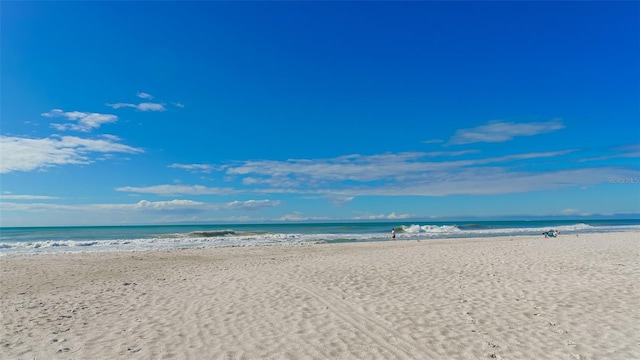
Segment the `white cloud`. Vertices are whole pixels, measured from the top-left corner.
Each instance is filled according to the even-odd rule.
[[[613,175],[626,178],[637,178],[640,174],[638,170],[613,167],[573,167],[558,169],[558,164],[567,162],[564,156],[577,150],[533,152],[491,157],[477,157],[474,150],[453,152],[414,152],[367,155],[354,154],[325,159],[291,159],[284,161],[265,160],[249,161],[233,165],[214,166],[205,164],[173,164],[168,167],[197,171],[225,171],[226,181],[233,182],[243,187],[210,187],[198,185],[165,184],[142,187],[129,186],[116,188],[117,191],[164,196],[197,195],[262,194],[281,194],[320,195],[337,205],[351,201],[357,196],[423,196],[478,195],[516,193],[572,187],[582,187],[605,183]],[[430,161],[431,157],[456,157],[468,155],[461,159],[449,159],[445,161]]]
[[[403,184],[396,184],[375,188],[368,188],[352,189],[352,195],[411,195],[434,196],[461,195],[486,195],[527,192],[597,184],[606,182],[607,176],[615,171],[627,177],[640,174],[638,171],[609,168],[597,168],[573,169],[545,172],[508,171],[502,168],[492,167],[490,168],[477,168],[437,174],[425,174],[415,177]]]
[[[42,212],[65,211],[83,211],[87,210],[87,206],[71,205],[58,204],[40,203],[15,203],[3,201],[4,202],[0,202],[0,210],[5,211],[13,211],[36,212]]]
[[[303,221],[308,219],[308,218],[304,216],[299,212],[297,212],[290,214],[286,214],[284,215],[280,218],[277,220],[284,221]]]
[[[640,153],[640,143],[634,143],[632,144],[622,145],[614,148],[614,150],[619,151],[636,154]]]
[[[640,144],[630,144],[628,145],[620,146],[607,150],[608,154],[596,157],[586,158],[579,160],[580,162],[595,161],[599,161],[612,159],[617,158],[640,158]]]
[[[236,167],[227,167],[227,174],[246,176],[245,184],[268,184],[276,187],[280,184],[286,184],[282,187],[290,188],[302,185],[308,186],[316,186],[330,182],[350,181],[361,182],[383,181],[396,182],[404,178],[421,174],[442,172],[446,170],[494,163],[515,161],[517,160],[556,157],[572,152],[573,150],[563,151],[524,153],[491,158],[436,162],[420,161],[424,157],[433,153],[421,153],[413,152],[365,156],[359,155],[351,155],[328,159],[309,160],[303,159],[293,159],[285,161],[249,161]]]
[[[187,200],[181,200],[161,201],[151,202],[146,200],[142,200],[137,203],[134,206],[135,209],[148,210],[160,211],[193,210],[204,211],[209,204]]]
[[[175,163],[168,166],[170,168],[174,168],[181,169],[193,172],[211,173],[214,169],[212,165],[206,164],[179,164]]]
[[[249,161],[226,169],[228,175],[241,177],[242,185],[253,187],[249,192],[262,193],[319,194],[337,198],[370,195],[397,195],[442,196],[458,194],[471,195],[514,193],[569,187],[578,187],[606,183],[611,174],[626,178],[638,177],[640,170],[609,167],[569,168],[561,170],[549,170],[550,164],[563,161],[563,156],[576,150],[563,150],[514,154],[495,157],[433,162],[422,160],[429,153],[408,153],[376,155],[372,156],[353,155],[317,160],[295,159],[284,161]],[[538,169],[537,163],[543,164]]]
[[[273,178],[264,178],[244,177],[241,184],[250,186],[263,185],[272,187],[294,189],[299,187],[303,184],[299,181],[283,177]]]
[[[553,132],[565,128],[559,118],[545,122],[519,123],[496,121],[491,121],[487,124],[473,128],[458,130],[450,140],[448,144],[467,144],[481,142],[503,142],[511,140],[517,136],[531,136]]]
[[[153,96],[147,93],[143,92],[138,92],[136,95],[140,98],[145,99],[149,99],[147,100],[153,99]]]
[[[210,203],[198,202],[190,200],[181,200],[175,199],[170,201],[159,201],[153,202],[142,200],[135,204],[134,208],[137,209],[153,210],[170,211],[176,211],[195,210],[199,211],[218,210],[258,210],[264,208],[276,206],[280,205],[280,201],[264,200],[235,201],[227,203]]]
[[[382,214],[372,215],[374,214],[358,216],[353,219],[355,220],[390,220],[405,219],[413,217],[409,214],[397,214],[393,212],[389,214]]]
[[[19,211],[32,212],[55,211],[86,212],[114,212],[128,212],[151,211],[175,213],[203,212],[207,211],[228,210],[258,210],[264,208],[278,206],[281,201],[263,200],[236,201],[227,203],[210,203],[187,200],[174,199],[167,201],[155,201],[141,200],[136,203],[124,204],[92,204],[72,205],[56,204],[34,203],[18,203],[4,202],[0,203],[0,208],[5,211]]]
[[[353,201],[354,197],[352,196],[339,196],[335,195],[337,196],[330,196],[330,202],[335,206],[343,206],[348,203],[352,201]]]
[[[124,108],[131,108],[135,109],[139,111],[153,111],[155,112],[166,111],[167,109],[164,103],[156,101],[154,102],[149,102],[149,101],[138,103],[129,103],[125,102],[113,103],[109,103],[105,104],[105,105],[115,109]],[[155,98],[151,94],[143,92],[139,92],[135,95],[138,97],[145,100],[151,100]],[[180,108],[184,108],[184,105],[176,102],[172,102],[173,105]]]
[[[393,178],[398,174],[397,170],[401,167],[403,171],[424,171],[428,164],[415,161],[424,156],[424,153],[401,153],[397,154],[387,154],[366,156],[358,155],[350,155],[329,159],[308,160],[304,159],[293,159],[286,161],[248,161],[241,165],[234,167],[230,166],[227,170],[228,175],[247,175],[251,174],[267,176],[273,178],[273,183],[283,182],[291,184],[294,177],[308,185],[320,180],[344,181],[342,180],[369,181]],[[254,176],[253,182],[261,181]]]
[[[311,217],[305,216],[300,212],[294,212],[292,213],[283,215],[283,216],[275,220],[280,221],[290,221],[294,222],[303,221],[312,221],[310,220],[318,221],[327,220],[327,218],[319,217]]]
[[[538,152],[518,154],[508,155],[497,157],[483,159],[473,160],[468,164],[475,165],[492,163],[507,162],[518,160],[538,159],[543,158],[552,158],[557,157],[571,153],[576,151],[574,150],[563,150],[559,151]]]
[[[60,198],[52,196],[34,195],[22,195],[6,194],[2,194],[1,196],[0,194],[0,199],[5,200],[51,200],[58,199]]]
[[[65,112],[60,109],[54,109],[40,115],[51,118],[65,118],[73,121],[77,121],[77,123],[70,123],[60,124],[54,123],[50,125],[57,130],[62,131],[71,130],[84,132],[88,132],[99,127],[104,124],[117,122],[118,118],[116,115],[109,114],[93,113],[81,112],[77,111]]]
[[[257,210],[268,207],[272,207],[280,205],[280,201],[278,200],[274,201],[266,199],[268,200],[258,200],[238,201],[234,201],[226,204],[225,207],[226,209],[235,210]]]
[[[165,111],[166,109],[163,104],[156,103],[152,103],[144,102],[146,103],[142,103],[138,104],[136,108],[141,111]]]
[[[24,171],[39,170],[54,166],[73,164],[89,164],[99,160],[91,157],[93,153],[107,154],[112,153],[143,153],[143,150],[115,142],[117,138],[112,136],[101,139],[88,139],[70,136],[42,138],[31,138],[0,136],[0,173],[7,173],[15,171]]]
[[[429,157],[454,157],[463,155],[479,153],[481,151],[477,150],[466,150],[462,151],[440,151],[424,153],[424,156]]]
[[[190,195],[226,195],[239,192],[231,188],[226,188],[208,187],[200,185],[172,185],[166,184],[164,185],[159,185],[144,187],[136,187],[128,186],[115,188],[116,191],[124,192],[139,193],[153,194],[161,196]]]
[[[105,104],[108,106],[117,109],[125,107],[132,108],[136,109],[140,111],[165,111],[166,109],[164,105],[165,104],[157,103],[144,102],[139,104],[125,103]]]
[[[634,153],[628,152],[630,153],[624,153],[607,155],[596,157],[580,159],[579,161],[581,162],[596,161],[608,160],[618,158],[640,158],[640,152],[636,152]]]

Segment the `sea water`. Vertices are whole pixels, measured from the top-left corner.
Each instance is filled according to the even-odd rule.
[[[395,229],[397,241],[479,237],[530,235],[541,235],[545,231],[553,229],[560,231],[560,237],[567,235],[599,232],[640,231],[640,219],[625,220],[598,220],[581,222],[576,220],[494,221],[427,222],[381,222],[257,224],[189,225],[111,226],[81,227],[10,227],[0,228],[0,255],[60,252],[125,251],[172,248],[288,245],[325,243],[389,241],[391,229]]]

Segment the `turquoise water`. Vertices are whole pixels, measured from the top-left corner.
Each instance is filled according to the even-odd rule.
[[[325,243],[381,241],[389,240],[391,228],[396,229],[397,240],[419,240],[452,238],[527,235],[536,235],[551,229],[558,229],[561,235],[595,232],[640,231],[640,219],[628,220],[598,220],[582,222],[575,220],[495,221],[423,222],[412,221],[402,222],[313,223],[259,224],[186,225],[140,226],[60,227],[42,227],[0,228],[0,255],[20,253],[138,250],[165,248],[215,247],[232,246],[252,246],[286,244]]]

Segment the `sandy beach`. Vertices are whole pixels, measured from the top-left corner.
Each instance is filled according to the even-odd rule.
[[[399,241],[321,245],[259,247],[8,256],[0,257],[2,329],[0,359],[462,359],[640,359],[640,233],[574,234],[547,239],[542,236],[506,237],[428,241]]]

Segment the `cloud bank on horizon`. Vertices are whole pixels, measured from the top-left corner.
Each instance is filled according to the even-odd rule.
[[[428,33],[446,42],[459,41],[464,54],[479,52],[472,35],[433,32],[438,27],[410,14],[458,14],[461,7],[492,13],[486,4],[460,4],[459,8],[440,4],[312,4],[253,4],[275,17],[295,14],[310,21],[304,32],[318,44],[335,41],[337,49],[319,49],[279,30],[268,30],[267,15],[249,16],[230,4],[136,4],[150,11],[147,23],[152,28],[179,8],[180,34],[191,40],[158,58],[154,48],[128,48],[140,35],[133,30],[132,40],[114,36],[81,43],[89,49],[100,47],[98,40],[123,42],[122,49],[154,70],[146,72],[123,66],[109,71],[110,59],[93,63],[103,88],[79,93],[76,89],[85,82],[82,64],[66,64],[70,85],[51,77],[52,65],[37,58],[36,45],[63,46],[79,34],[59,28],[52,41],[35,30],[48,27],[48,19],[26,16],[31,28],[11,20],[2,26],[13,32],[3,31],[3,86],[5,92],[0,140],[0,216],[0,226],[79,225],[208,222],[232,222],[437,219],[462,217],[637,216],[640,212],[640,134],[637,83],[614,75],[634,72],[631,59],[640,60],[639,49],[628,50],[634,39],[624,28],[611,28],[600,42],[563,48],[559,37],[591,32],[589,18],[608,5],[612,17],[639,30],[638,21],[627,16],[630,4],[492,4],[502,15],[519,13],[525,6],[539,19],[547,17],[547,10],[583,12],[586,17],[564,33],[543,30],[532,21],[518,32],[549,50],[561,51],[565,64],[549,58],[531,66],[529,44],[511,43],[520,54],[486,53],[487,64],[500,63],[494,70],[512,67],[514,62],[529,63],[529,68],[492,77],[493,86],[466,99],[459,91],[424,91],[430,86],[423,78],[473,87],[488,84],[482,71],[459,78],[461,54],[444,51],[416,50]],[[388,55],[369,58],[368,68],[387,67],[391,73],[361,72],[357,61],[376,48],[394,49],[425,61],[439,61],[450,66],[434,70],[406,58],[404,66],[395,66],[399,59]],[[359,24],[339,23],[342,33],[322,33],[323,23],[313,20],[335,15],[338,8],[345,11],[371,10]],[[89,16],[103,7],[118,8],[123,4],[38,4],[53,14],[75,13]],[[206,22],[212,37],[205,40],[189,24],[205,24],[199,13],[225,12],[236,21]],[[587,63],[612,74],[601,77],[589,75],[592,87],[566,83],[587,75],[575,62]],[[381,19],[390,19],[386,27],[399,33],[388,40],[366,30]],[[497,47],[505,40],[487,28],[481,49]],[[248,26],[270,49],[230,30]],[[201,41],[227,48],[172,56],[180,50],[200,49]],[[329,70],[348,93],[329,85],[316,73]],[[18,82],[44,88],[49,95],[35,98],[30,88],[19,92]],[[551,84],[573,91],[560,102],[556,93],[541,91]],[[389,12],[408,16],[406,24],[414,30],[398,28]],[[2,15],[4,21],[15,11],[28,11],[20,4],[10,4]],[[576,60],[578,56],[606,51],[613,57]],[[553,66],[570,73],[558,80],[558,71],[540,72]],[[624,53],[631,62],[618,64],[612,55]],[[512,89],[511,83],[529,82],[531,89]],[[98,34],[100,24],[88,25],[88,34]],[[284,22],[281,29],[295,29],[299,24]],[[29,60],[26,65],[17,62],[19,52]],[[491,105],[495,99],[508,99],[508,103]],[[262,60],[247,55],[262,51]],[[115,74],[129,71],[130,79]],[[621,93],[611,92],[613,81]],[[394,87],[401,78],[401,91]],[[57,64],[56,52],[50,61]]]

